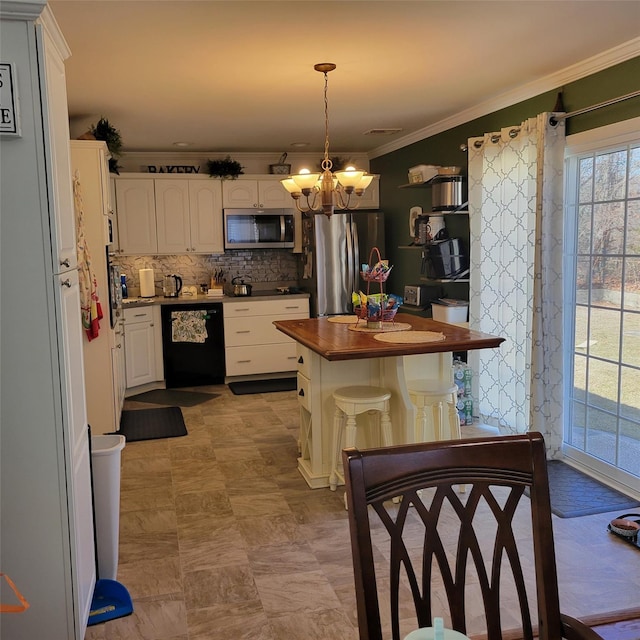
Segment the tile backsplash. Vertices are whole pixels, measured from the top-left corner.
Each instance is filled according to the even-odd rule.
[[[265,249],[257,251],[243,250],[227,251],[223,254],[210,255],[198,254],[184,255],[118,256],[113,259],[120,265],[121,273],[126,274],[129,295],[133,297],[139,293],[139,269],[150,268],[154,270],[154,277],[157,294],[162,295],[163,275],[174,274],[179,275],[183,280],[183,286],[208,283],[216,270],[223,270],[227,289],[231,284],[231,280],[237,276],[242,276],[257,289],[272,289],[278,286],[294,286],[298,284],[301,266],[299,255],[287,250]]]

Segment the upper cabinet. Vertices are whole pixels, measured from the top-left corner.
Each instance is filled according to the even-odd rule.
[[[358,204],[358,208],[363,210],[370,209],[379,209],[379,179],[376,175],[371,183],[362,196],[355,199]]]
[[[55,51],[57,46],[50,30],[44,28],[41,39],[41,46],[44,51],[43,68],[44,73],[40,76],[42,93],[47,95],[47,104],[44,109],[45,124],[50,134],[49,143],[44,150],[47,174],[52,178],[47,181],[48,195],[57,214],[54,220],[56,232],[51,236],[53,245],[54,273],[77,268],[77,263],[74,202],[71,184],[67,177],[71,175],[70,142],[68,120],[59,116],[67,112],[67,99],[64,60],[58,55],[48,55],[48,51]]]
[[[205,253],[220,253],[224,252],[222,217],[222,189],[220,181],[184,179],[155,179],[122,177],[114,179],[116,195],[119,242],[119,252],[125,254],[181,254],[186,252]]]
[[[201,176],[187,178],[176,175],[154,178],[144,174],[131,173],[112,177],[113,200],[116,205],[116,215],[113,221],[113,239],[109,250],[121,254],[138,254],[145,255],[199,253],[217,254],[224,253],[223,220],[223,208],[236,209],[295,209],[294,201],[282,186],[278,176],[242,177],[235,180],[219,180]],[[352,198],[351,204],[357,203],[359,209],[377,209],[379,205],[378,184],[376,179],[361,198]],[[296,214],[296,243],[293,252],[301,252],[301,233],[300,216]]]
[[[224,248],[222,213],[222,184],[218,181],[205,181],[189,180],[189,187],[191,251],[203,253],[224,253]]]
[[[279,180],[266,180],[239,179],[235,180],[226,180],[222,182],[224,208],[289,208],[293,207],[293,201]]]
[[[154,189],[154,180],[149,178],[141,179],[115,178],[115,184],[118,225],[119,252],[126,254],[156,254],[158,250],[156,231],[156,213]]]

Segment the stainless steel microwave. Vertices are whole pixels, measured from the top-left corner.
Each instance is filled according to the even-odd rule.
[[[225,249],[294,248],[294,211],[290,209],[224,209],[224,243]]]

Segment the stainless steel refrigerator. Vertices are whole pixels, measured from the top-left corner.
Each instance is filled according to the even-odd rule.
[[[310,293],[310,309],[312,317],[346,314],[353,314],[352,292],[362,289],[364,285],[360,278],[361,265],[368,262],[372,247],[377,247],[384,260],[385,253],[384,213],[379,211],[353,211],[349,212],[336,212],[329,218],[321,214],[310,217],[305,216],[303,220],[303,269],[301,288]]]

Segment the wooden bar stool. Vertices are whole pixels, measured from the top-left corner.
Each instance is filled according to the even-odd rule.
[[[391,392],[384,388],[369,386],[350,386],[340,388],[334,391],[333,395],[335,406],[331,458],[331,470],[329,478],[330,490],[335,491],[339,481],[344,483],[344,476],[340,466],[341,458],[343,428],[344,426],[344,448],[356,446],[357,415],[367,412],[379,412],[382,441],[382,446],[389,446],[393,444],[392,439],[391,422],[389,413]]]
[[[456,407],[457,387],[453,385],[443,384],[437,381],[423,380],[412,380],[407,382],[407,387],[410,399],[417,409],[414,437],[415,442],[437,441],[447,439],[461,439],[460,421]]]
[[[414,442],[422,442],[461,439],[460,421],[456,406],[457,398],[457,386],[430,380],[409,380],[407,384],[408,394],[417,411],[414,433]],[[465,486],[460,484],[459,489],[461,493],[465,493]]]

